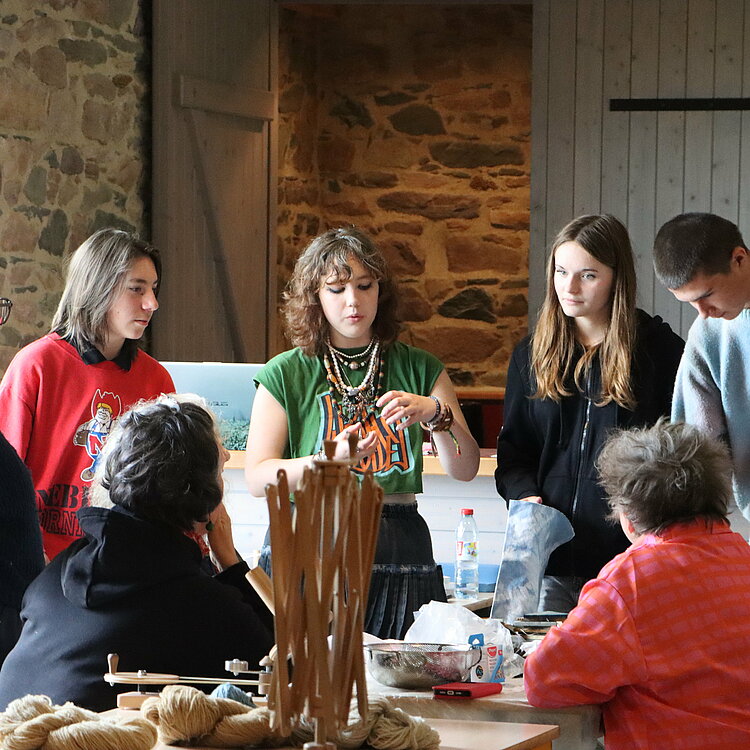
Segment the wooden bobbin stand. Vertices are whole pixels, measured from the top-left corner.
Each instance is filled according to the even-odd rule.
[[[304,745],[305,750],[336,750],[331,738],[347,724],[355,686],[360,717],[365,717],[368,710],[362,632],[384,492],[368,471],[360,484],[349,468],[356,463],[357,436],[349,435],[349,459],[335,459],[336,441],[324,441],[324,458],[314,459],[312,468],[305,469],[292,506],[286,472],[278,471],[277,482],[266,487],[273,558],[273,580],[257,568],[246,575],[275,616],[276,646],[261,663],[266,672],[254,673],[256,679],[193,677],[158,673],[118,671],[119,656],[110,654],[106,682],[138,685],[138,692],[120,694],[117,707],[138,708],[150,694],[141,692],[141,686],[176,684],[218,684],[229,681],[239,685],[258,685],[260,694],[266,694],[272,714],[272,728],[279,736],[289,736],[301,716],[314,725],[314,740]],[[226,669],[235,674],[248,672],[247,664],[234,659],[225,663]]]
[[[335,750],[331,738],[347,724],[354,687],[360,716],[365,717],[368,709],[362,642],[364,617],[384,493],[370,473],[365,474],[361,486],[350,470],[356,459],[357,437],[349,435],[349,459],[335,460],[336,442],[324,441],[324,459],[315,459],[311,469],[306,469],[295,493],[293,515],[286,473],[279,471],[276,484],[266,486],[273,557],[273,593],[277,611],[284,614],[276,618],[276,641],[279,654],[287,654],[293,666],[291,680],[287,660],[279,659],[273,673],[267,703],[273,711],[273,729],[288,736],[296,719],[303,716],[315,726],[315,741],[304,744],[305,750]]]

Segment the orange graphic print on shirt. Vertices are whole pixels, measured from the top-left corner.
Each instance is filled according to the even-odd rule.
[[[396,471],[402,473],[407,473],[414,467],[411,447],[406,430],[397,431],[394,425],[386,424],[382,418],[370,413],[362,423],[366,433],[375,432],[377,436],[376,449],[372,454],[364,458],[352,469],[355,473],[362,474],[367,471],[383,475]],[[344,424],[336,404],[330,393],[321,395],[323,417],[322,440],[332,440],[349,424]]]
[[[91,407],[92,419],[80,425],[77,429],[72,442],[77,446],[83,447],[91,460],[91,464],[81,472],[80,477],[83,481],[89,481],[93,479],[96,467],[103,445],[122,409],[120,397],[112,392],[101,392],[98,388],[92,398]]]

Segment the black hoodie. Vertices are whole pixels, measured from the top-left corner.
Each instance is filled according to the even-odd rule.
[[[24,622],[21,638],[0,669],[0,712],[11,700],[29,694],[46,694],[56,703],[71,701],[83,707],[98,711],[115,707],[117,693],[133,689],[126,685],[109,686],[101,677],[107,670],[107,653],[119,653],[121,671],[147,671],[196,676],[232,677],[224,671],[224,660],[242,658],[255,667],[273,645],[272,617],[245,579],[246,563],[239,563],[213,578],[201,570],[201,553],[196,543],[174,528],[146,521],[120,509],[86,508],[78,511],[79,521],[85,536],[57,556],[27,589],[21,615]]]
[[[535,390],[530,365],[530,337],[526,337],[514,350],[508,372],[504,408],[504,423],[498,439],[496,482],[498,492],[507,500],[538,495],[544,503],[564,513],[574,526],[575,538],[552,553],[545,574],[595,578],[604,564],[630,545],[619,525],[606,520],[609,512],[606,496],[598,483],[595,462],[606,439],[613,429],[647,426],[670,414],[674,382],[684,343],[662,319],[638,310],[636,343],[633,360],[633,386],[637,406],[631,411],[620,407],[613,402],[601,407],[594,406],[600,386],[599,359],[595,359],[589,375],[587,393],[594,394],[593,401],[571,384],[568,388],[575,394],[558,401],[530,398]]]

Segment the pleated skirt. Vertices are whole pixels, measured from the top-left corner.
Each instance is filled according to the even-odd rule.
[[[385,504],[382,511],[364,626],[365,631],[381,638],[402,638],[414,620],[414,614],[424,604],[433,600],[446,602],[442,568],[435,563],[429,529],[415,502],[408,504]],[[267,534],[258,564],[271,576],[272,572],[271,550]]]

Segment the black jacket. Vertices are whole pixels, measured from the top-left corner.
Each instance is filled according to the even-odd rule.
[[[514,350],[508,372],[504,408],[504,423],[498,439],[496,485],[499,493],[507,500],[539,495],[544,503],[563,512],[573,525],[576,537],[552,553],[546,571],[547,575],[595,578],[604,564],[630,545],[619,525],[607,520],[608,508],[606,496],[598,483],[595,462],[606,439],[613,429],[651,425],[661,416],[669,416],[674,382],[684,343],[658,316],[653,318],[639,309],[633,368],[633,385],[637,405],[632,412],[612,402],[602,408],[594,405],[600,386],[600,372],[598,359],[593,363],[588,380],[588,394],[594,394],[593,401],[571,384],[574,395],[559,400],[530,398],[535,389],[530,369],[530,337],[525,338]],[[588,415],[588,425],[584,433],[584,425]]]
[[[29,584],[44,569],[44,558],[33,484],[29,471],[10,443],[0,433],[0,666],[8,652],[16,642],[20,629],[18,614],[24,592]]]
[[[197,545],[180,531],[140,519],[120,509],[86,507],[77,514],[85,536],[57,556],[27,589],[21,614],[24,621],[21,637],[0,671],[0,712],[12,700],[30,693],[48,695],[57,705],[69,700],[83,707],[98,711],[115,707],[117,693],[135,689],[128,685],[109,686],[102,678],[107,669],[107,653],[119,653],[121,671],[144,670],[194,676],[232,677],[224,670],[225,659],[240,658],[255,666],[274,644],[271,615],[244,578],[247,566],[241,562],[213,578],[201,571],[201,554]]]

